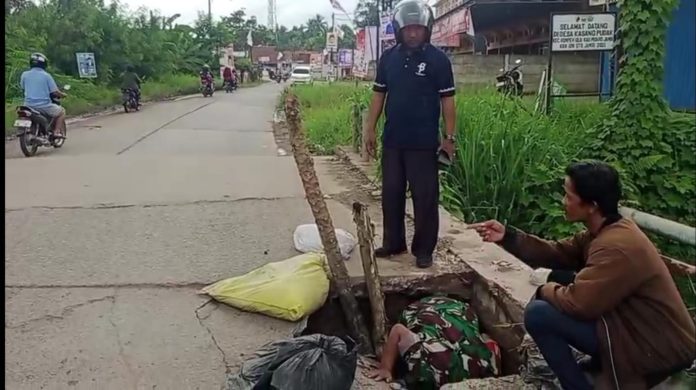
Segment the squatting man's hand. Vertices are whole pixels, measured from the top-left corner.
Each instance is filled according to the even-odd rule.
[[[485,242],[489,242],[496,243],[502,241],[505,235],[506,228],[503,224],[495,220],[490,220],[484,222],[472,224],[467,226],[467,229],[472,229],[476,231],[483,240]]]

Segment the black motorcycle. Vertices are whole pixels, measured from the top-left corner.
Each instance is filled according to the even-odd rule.
[[[22,105],[16,108],[18,119],[14,121],[14,126],[17,130],[17,135],[22,153],[27,157],[32,157],[37,153],[39,146],[59,148],[63,146],[65,141],[65,137],[55,137],[53,133],[53,129],[55,125],[55,118],[47,116],[30,107]],[[60,105],[60,99],[52,94],[51,99],[54,104]],[[63,90],[70,91],[70,85],[65,85]],[[65,130],[67,134],[67,125]]]
[[[213,87],[214,82],[213,81],[207,82],[209,81],[206,81],[202,83],[201,87],[201,91],[204,97],[212,96],[214,92],[214,85]]]
[[[131,110],[139,111],[140,104],[139,101],[137,91],[133,89],[127,88],[122,90],[122,96],[123,106],[126,113],[127,113]]]
[[[226,93],[230,93],[237,89],[236,81],[228,80],[227,79],[224,83],[224,88]]]
[[[508,70],[500,69],[502,73],[496,77],[496,85],[497,91],[507,95],[518,96],[522,96],[524,92],[523,91],[522,73],[520,69],[521,65],[521,60],[519,59],[515,61],[515,66]]]

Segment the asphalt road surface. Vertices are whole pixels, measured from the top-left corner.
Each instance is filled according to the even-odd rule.
[[[34,158],[23,158],[16,141],[6,143],[5,264],[6,319],[5,324],[6,389],[217,389],[223,386],[226,371],[236,371],[243,359],[265,342],[289,336],[296,324],[247,313],[208,301],[207,297],[195,294],[201,286],[246,272],[262,264],[295,256],[291,235],[297,224],[313,222],[292,157],[279,155],[271,127],[274,108],[281,87],[274,83],[229,94],[219,91],[210,99],[196,96],[169,102],[148,104],[139,113],[119,113],[70,124],[66,145],[61,149],[43,149]],[[325,159],[316,163],[325,194],[345,191],[329,172]],[[350,225],[350,210],[329,199],[337,225]]]

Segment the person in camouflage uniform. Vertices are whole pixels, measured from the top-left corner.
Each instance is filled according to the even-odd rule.
[[[483,341],[478,326],[478,318],[468,304],[445,297],[426,297],[408,306],[402,313],[399,323],[392,328],[381,360],[380,369],[373,373],[373,377],[390,381],[396,358],[397,349],[409,369],[405,379],[408,388],[421,389],[438,389],[442,384],[459,382],[471,378],[480,378],[497,375],[498,373],[493,354]]]

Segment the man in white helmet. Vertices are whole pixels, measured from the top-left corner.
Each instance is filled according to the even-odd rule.
[[[51,98],[52,96],[63,97],[68,96],[59,89],[53,78],[46,70],[48,63],[46,56],[40,53],[31,53],[29,63],[31,68],[21,74],[20,81],[20,85],[24,93],[24,105],[30,107],[51,118],[56,122],[53,127],[54,137],[65,137],[65,111],[63,107],[54,103]]]
[[[368,133],[367,140],[368,153],[374,156],[376,148],[376,125],[384,107],[386,119],[382,140],[382,206],[384,222],[383,246],[374,251],[377,257],[387,257],[406,252],[405,215],[406,187],[408,182],[413,201],[415,216],[415,232],[411,247],[417,266],[423,268],[431,267],[438,236],[439,220],[438,208],[439,192],[438,169],[438,151],[440,147],[449,158],[454,158],[455,143],[455,88],[451,64],[447,56],[429,43],[434,18],[430,7],[421,0],[404,0],[395,7],[392,21],[398,45],[385,51],[378,66],[367,124]],[[441,112],[444,119],[445,134],[441,135],[439,129],[439,119]]]

